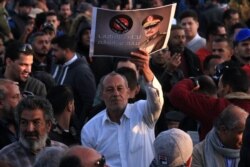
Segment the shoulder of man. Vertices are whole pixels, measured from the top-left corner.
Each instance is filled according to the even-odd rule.
[[[0,150],[0,159],[3,159],[4,157],[8,157],[9,155],[16,154],[17,149],[18,150],[20,151],[20,149],[23,149],[20,143],[21,142],[15,142],[13,143],[12,143],[4,147]]]
[[[60,142],[52,140],[50,140],[50,146],[59,147],[65,149],[69,148],[68,147],[68,146]]]

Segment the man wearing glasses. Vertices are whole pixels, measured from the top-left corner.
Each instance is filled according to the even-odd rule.
[[[33,62],[33,50],[31,45],[29,44],[24,44],[18,41],[11,41],[8,45],[6,49],[5,57],[5,61],[6,67],[5,65],[5,70],[2,77],[8,79],[18,82],[21,93],[26,92],[31,92],[36,95],[45,97],[47,93],[46,90],[45,85],[40,81],[30,76],[31,71]]]
[[[164,44],[166,36],[166,34],[164,33],[160,33],[160,23],[162,22],[163,18],[162,16],[158,15],[151,15],[149,16],[148,16],[143,20],[142,25],[144,29],[144,33],[146,38],[146,40],[141,43],[140,46],[141,49],[144,49],[149,53],[153,52],[162,48]]]

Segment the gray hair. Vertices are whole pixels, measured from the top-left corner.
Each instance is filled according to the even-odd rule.
[[[222,111],[217,118],[214,123],[214,128],[215,126],[216,131],[219,131],[221,126],[224,126],[227,130],[231,130],[235,128],[238,124],[241,121],[245,122],[246,118],[247,120],[248,113],[243,109],[237,106],[231,104]]]
[[[125,82],[126,87],[128,88],[128,82],[125,76],[114,71],[112,71],[112,72],[104,76],[101,80],[100,89],[102,94],[104,88],[104,84],[105,80],[109,77],[113,77],[117,75],[121,76],[124,80]]]
[[[47,147],[38,154],[35,161],[34,166],[35,167],[58,167],[61,158],[66,150],[64,148],[53,146],[55,147]]]
[[[8,88],[6,88],[6,85],[8,84],[12,85],[10,84],[18,85],[18,82],[15,82],[11,80],[7,79],[0,79],[0,100],[4,100],[6,97],[8,93]]]
[[[24,110],[28,110],[32,112],[33,111],[37,109],[41,109],[43,112],[46,121],[51,121],[49,122],[54,123],[54,117],[53,110],[52,106],[48,100],[42,97],[34,96],[29,96],[27,97],[22,99],[17,106],[16,109],[15,114],[16,112],[16,120],[18,124],[20,123],[20,119],[21,115]]]

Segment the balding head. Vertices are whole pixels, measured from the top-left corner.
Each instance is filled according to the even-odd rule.
[[[235,149],[240,149],[240,148],[242,144],[242,135],[245,127],[245,123],[248,116],[248,113],[243,109],[237,106],[233,105],[229,105],[228,107],[224,109],[222,113],[221,112],[214,124],[215,129],[222,143],[226,148]]]
[[[65,154],[60,163],[60,166],[58,167],[67,167],[64,165],[70,164],[70,162],[72,166],[83,167],[94,167],[98,161],[102,159],[102,155],[95,150],[94,149],[81,146],[74,146],[70,148],[69,149]],[[76,163],[77,164],[72,164],[72,163]]]

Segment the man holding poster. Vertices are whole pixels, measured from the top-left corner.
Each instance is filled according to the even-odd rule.
[[[126,78],[117,73],[113,72],[105,76],[102,81],[100,95],[106,106],[106,109],[105,109],[95,116],[83,126],[81,134],[81,143],[86,147],[93,148],[105,156],[107,164],[111,167],[148,167],[153,159],[154,158],[153,149],[153,142],[155,138],[154,129],[156,123],[161,113],[163,102],[163,94],[161,86],[157,79],[154,75],[149,66],[150,55],[141,49],[140,51],[132,52],[130,60],[135,63],[143,78],[147,100],[140,100],[134,103],[128,103],[129,95],[130,92]]]
[[[143,20],[142,25],[144,29],[144,33],[146,38],[147,39],[140,44],[140,48],[145,50],[149,53],[156,51],[162,48],[164,44],[166,36],[166,33],[160,33],[160,24],[163,19],[163,17],[159,15],[152,15],[148,16]]]

